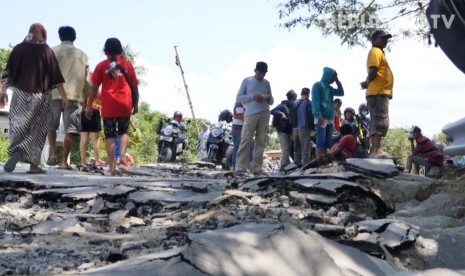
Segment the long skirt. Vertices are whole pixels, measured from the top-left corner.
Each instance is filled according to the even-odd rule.
[[[14,88],[10,106],[10,111],[9,115],[10,127],[9,131],[10,145],[7,151],[10,157],[16,151],[22,152],[22,162],[35,165],[39,165],[41,160],[41,155],[45,142],[51,121],[52,116],[51,101],[51,97],[50,93],[30,93]]]

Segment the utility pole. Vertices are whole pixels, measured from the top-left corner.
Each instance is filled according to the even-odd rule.
[[[193,120],[195,121],[196,120],[192,103],[188,89],[188,85],[186,83],[185,79],[184,74],[178,53],[177,48],[177,46],[174,46],[175,51],[176,55],[176,64],[180,69],[184,85],[186,93],[188,100],[189,105],[191,110]]]

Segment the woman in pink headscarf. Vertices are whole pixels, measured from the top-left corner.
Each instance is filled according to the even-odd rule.
[[[51,106],[51,96],[50,91],[57,87],[63,99],[62,104],[66,108],[67,100],[63,86],[64,80],[55,56],[52,50],[46,43],[47,33],[43,25],[39,23],[32,24],[24,41],[13,48],[5,69],[1,78],[0,107],[4,106],[8,101],[6,90],[9,86],[13,91],[9,112],[10,127],[9,131],[10,145],[7,151],[10,157],[4,167],[4,171],[11,172],[15,169],[17,162],[22,161],[30,164],[29,173],[42,173],[46,172],[39,167],[42,150],[45,142],[52,111]]]

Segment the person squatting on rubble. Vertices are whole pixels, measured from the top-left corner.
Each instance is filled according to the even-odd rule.
[[[294,157],[294,161],[295,165],[299,167],[308,163],[314,156],[312,152],[312,144],[314,140],[315,136],[315,127],[314,118],[312,110],[312,103],[309,98],[310,96],[310,89],[306,87],[301,89],[301,98],[294,103],[294,107],[296,111],[297,118],[296,125],[297,134],[299,142],[300,147],[298,146],[295,147]]]
[[[16,45],[12,50],[1,78],[0,87],[0,107],[5,106],[8,101],[7,88],[12,88],[13,92],[10,108],[9,119],[10,123],[9,134],[10,143],[7,152],[10,157],[3,167],[6,172],[12,172],[19,161],[31,164],[28,173],[46,173],[43,169],[39,167],[42,153],[50,123],[52,112],[50,92],[53,88],[57,88],[61,96],[60,104],[63,109],[67,108],[68,102],[63,83],[65,82],[53,50],[47,44],[47,31],[41,23],[36,23],[31,25],[23,42]]]
[[[245,78],[242,82],[236,97],[236,102],[240,102],[244,103],[245,108],[243,128],[241,134],[241,141],[239,147],[236,163],[235,172],[239,175],[245,173],[248,168],[256,175],[263,175],[262,163],[263,165],[263,156],[268,137],[270,114],[270,106],[274,102],[269,81],[264,78],[268,70],[268,65],[261,61],[256,63],[254,71],[255,75]],[[255,135],[255,146],[252,167],[249,167],[249,153],[253,140]]]
[[[81,132],[81,113],[82,109],[81,104],[86,99],[89,94],[91,85],[90,82],[90,75],[87,54],[73,45],[76,38],[76,33],[75,29],[69,26],[63,26],[59,28],[58,32],[61,43],[53,48],[56,57],[61,71],[65,80],[64,87],[67,95],[68,105],[64,110],[62,107],[60,94],[56,89],[52,90],[52,120],[48,134],[48,138],[50,146],[50,155],[45,164],[52,166],[57,164],[56,149],[57,130],[59,129],[61,116],[63,121],[65,137],[63,144],[63,153],[59,167],[59,169],[71,170],[72,168],[67,161],[71,152],[72,145]]]
[[[409,132],[408,138],[410,142],[411,146],[411,155],[408,156],[405,173],[410,173],[412,169],[412,164],[416,164],[421,165],[425,167],[425,174],[427,174],[432,166],[442,167],[444,159],[443,152],[437,147],[435,142],[424,136],[423,135],[420,128],[417,126],[412,126]],[[417,144],[414,147],[414,141]],[[415,174],[418,174],[418,171],[415,171]]]
[[[357,149],[358,145],[356,136],[352,133],[352,126],[349,124],[343,124],[340,129],[340,132],[342,136],[338,143],[333,146],[329,153],[334,159],[344,160],[348,158],[355,158],[357,155]]]
[[[287,100],[283,100],[281,103],[271,110],[271,115],[273,115],[273,118],[277,118],[274,124],[278,133],[281,149],[281,162],[280,166],[281,170],[286,166],[290,164],[290,151],[291,145],[292,125],[290,120],[290,116],[291,110],[297,97],[297,95],[292,89],[286,93]],[[272,120],[275,121],[275,119]]]
[[[344,90],[340,81],[339,81],[337,72],[333,69],[328,67],[324,67],[322,77],[320,81],[315,83],[312,88],[312,109],[314,117],[314,122],[316,126],[317,137],[316,146],[316,158],[327,154],[328,150],[332,147],[332,139],[333,125],[335,114],[334,103],[333,105],[334,96],[344,96]],[[333,88],[331,84],[336,82],[337,88]]]
[[[92,75],[92,87],[87,106],[85,115],[89,120],[93,114],[92,103],[100,86],[102,86],[102,113],[107,154],[110,172],[113,177],[116,173],[115,146],[116,135],[120,136],[120,156],[126,156],[126,152],[129,139],[129,135],[130,115],[138,113],[138,92],[137,87],[138,83],[132,63],[124,58],[122,44],[117,38],[110,38],[105,41],[104,51],[108,58],[98,63]],[[122,171],[129,170],[125,159],[121,158],[119,169]]]

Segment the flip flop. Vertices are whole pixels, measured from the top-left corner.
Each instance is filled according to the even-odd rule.
[[[40,168],[37,170],[27,171],[27,174],[46,174],[47,172],[41,168]]]
[[[46,165],[50,166],[54,166],[57,165],[58,162],[57,162],[56,158],[52,157],[49,157],[47,161],[46,160]]]
[[[58,169],[63,170],[73,170],[72,166],[68,165],[64,166],[66,167],[59,166]]]
[[[15,151],[7,162],[5,163],[4,168],[5,171],[10,173],[13,172],[15,168],[17,163],[22,159],[22,155],[20,151]]]

